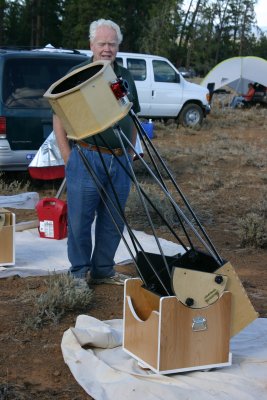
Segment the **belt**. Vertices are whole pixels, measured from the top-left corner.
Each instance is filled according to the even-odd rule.
[[[123,149],[121,148],[107,149],[109,148],[98,146],[96,146],[89,143],[87,143],[83,141],[77,141],[77,143],[81,146],[90,150],[91,151],[98,151],[102,153],[114,155],[114,154],[117,156],[122,156],[123,154]]]

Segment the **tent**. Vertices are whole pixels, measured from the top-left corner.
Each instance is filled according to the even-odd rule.
[[[227,59],[216,65],[205,77],[200,84],[205,87],[208,87],[208,84],[214,84],[214,91],[228,85],[238,93],[246,93],[247,91],[249,82],[256,83],[256,82],[266,87],[267,87],[267,61],[262,58],[250,56],[245,57],[235,57]]]

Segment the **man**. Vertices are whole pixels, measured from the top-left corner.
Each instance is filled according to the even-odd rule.
[[[252,100],[255,93],[255,89],[252,83],[249,83],[248,86],[248,91],[247,93],[240,96],[235,96],[232,100],[230,104],[231,109],[232,108],[236,108],[239,104],[245,103],[243,102],[248,102]]]
[[[121,237],[101,197],[94,181],[85,167],[80,155],[75,145],[71,150],[66,134],[59,118],[54,114],[54,130],[60,150],[66,166],[67,197],[68,209],[68,256],[71,264],[70,273],[76,280],[77,284],[82,287],[90,272],[89,283],[94,284],[105,283],[122,285],[127,277],[114,271],[114,257],[120,241]],[[128,156],[123,154],[120,141],[111,127],[102,133],[84,139],[80,144],[83,153],[99,179],[111,199],[117,204],[109,179],[111,179],[123,211],[127,200],[130,189],[130,178],[118,161],[101,140],[101,136],[111,149],[115,149],[119,156],[120,162],[129,169],[128,158],[132,161],[133,153],[130,148]],[[136,113],[140,110],[136,88],[133,80],[128,70],[119,66],[115,60],[123,36],[118,25],[109,20],[100,19],[92,23],[89,30],[90,40],[90,45],[93,55],[89,61],[79,65],[77,68],[95,61],[104,60],[110,61],[116,75],[120,76],[128,82],[129,88],[129,98],[133,103],[133,109]],[[124,133],[135,146],[137,132],[132,119],[127,115],[119,123]],[[121,232],[123,231],[124,223],[113,208],[112,214]],[[95,244],[92,252],[91,227],[96,216],[95,233]],[[102,157],[106,166],[106,170],[101,159]],[[97,149],[101,149],[101,157]],[[109,177],[105,171],[109,171]]]

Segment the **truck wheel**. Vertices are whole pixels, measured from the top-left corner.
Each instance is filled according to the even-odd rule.
[[[179,116],[179,122],[185,127],[194,127],[198,125],[201,125],[203,120],[203,112],[200,106],[196,104],[191,103],[184,106]]]

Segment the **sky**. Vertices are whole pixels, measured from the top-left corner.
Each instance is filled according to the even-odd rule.
[[[267,0],[258,0],[258,1],[254,9],[256,14],[257,24],[260,27],[267,27]],[[190,0],[184,0],[184,4],[187,5],[190,3]]]
[[[255,10],[257,21],[257,25],[260,27],[267,27],[267,1],[265,0],[258,0],[258,2],[256,6],[255,5]]]

